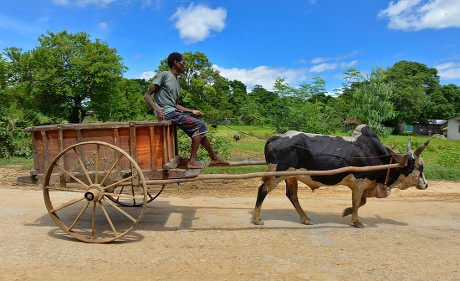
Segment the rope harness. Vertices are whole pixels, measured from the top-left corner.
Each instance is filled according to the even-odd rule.
[[[391,169],[389,167],[386,174],[386,177],[384,185],[387,186],[389,178],[390,172]],[[393,156],[391,156],[390,162],[389,164],[391,165],[393,160]]]

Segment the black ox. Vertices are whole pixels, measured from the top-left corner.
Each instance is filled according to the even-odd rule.
[[[420,155],[428,144],[429,140],[412,152],[410,140],[407,145],[407,155],[402,155],[383,145],[377,136],[368,126],[361,125],[356,128],[351,137],[327,136],[290,131],[281,136],[270,137],[265,146],[265,157],[269,167],[269,171],[282,171],[302,169],[307,170],[331,170],[349,166],[355,166],[359,167],[366,166],[383,165],[393,163],[402,163],[401,167],[388,170],[382,170],[362,172],[346,172],[338,174],[325,176],[267,176],[262,178],[263,182],[259,189],[252,220],[255,225],[263,225],[260,215],[262,204],[267,194],[271,191],[282,181],[286,181],[286,194],[300,216],[301,221],[308,225],[313,224],[303,210],[299,203],[297,194],[299,181],[303,182],[313,190],[321,186],[344,185],[349,187],[352,192],[352,207],[344,209],[343,216],[352,215],[351,220],[352,225],[356,227],[364,227],[358,218],[358,208],[366,204],[366,197],[373,197],[383,198],[387,196],[390,188],[406,189],[411,186],[421,189],[426,189],[428,185],[423,173],[423,161]]]

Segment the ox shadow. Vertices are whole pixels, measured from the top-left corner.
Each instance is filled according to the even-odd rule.
[[[221,230],[230,231],[247,230],[260,228],[269,229],[303,229],[334,228],[352,228],[350,220],[351,216],[343,217],[341,211],[338,207],[337,212],[318,213],[320,212],[306,212],[314,225],[305,225],[301,223],[299,217],[294,208],[263,209],[261,214],[262,218],[265,223],[263,226],[258,226],[251,223],[253,207],[219,206],[208,206],[204,207],[196,206],[173,205],[168,201],[162,201],[154,202],[153,205],[147,207],[144,216],[140,225],[137,229],[149,231],[168,231],[189,230],[198,231]],[[366,227],[377,228],[383,225],[405,226],[408,224],[388,218],[384,218],[378,215],[373,216],[361,216],[360,220]],[[216,217],[215,213],[220,213]]]

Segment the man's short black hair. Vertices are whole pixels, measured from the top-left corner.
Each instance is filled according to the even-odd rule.
[[[177,52],[172,52],[168,57],[168,64],[171,69],[173,68],[175,62],[179,62],[182,61],[183,57],[182,54],[181,54]]]

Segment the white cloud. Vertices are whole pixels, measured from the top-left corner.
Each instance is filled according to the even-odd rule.
[[[396,1],[392,1],[386,9],[379,12],[378,16],[382,18],[388,18],[389,20],[388,26],[390,29],[411,30],[434,29],[438,29],[454,27],[460,27],[460,0],[398,0]]]
[[[287,84],[294,85],[307,80],[306,73],[307,69],[272,68],[267,66],[260,66],[252,69],[248,69],[234,68],[228,69],[220,67],[217,65],[213,65],[214,69],[219,71],[222,76],[230,80],[238,80],[244,83],[248,88],[248,89],[252,89],[255,85],[259,85],[263,86],[266,90],[272,90],[274,84],[277,78],[284,78]]]
[[[357,60],[354,60],[350,62],[330,63],[321,63],[317,65],[310,68],[310,72],[319,73],[324,72],[330,70],[334,70],[338,68],[342,68],[341,69],[345,68],[349,68],[357,64]]]
[[[438,75],[439,75],[441,79],[448,80],[455,80],[460,79],[460,63],[454,62],[449,62],[447,63],[442,64],[435,66],[434,66],[438,71]]]
[[[110,27],[109,26],[106,22],[100,22],[97,26],[98,29],[101,30],[106,30]]]
[[[142,74],[135,78],[138,79],[143,79],[148,80],[153,77],[155,76],[156,72],[154,71],[146,71],[148,72],[143,72]]]
[[[172,20],[176,20],[175,27],[179,30],[180,38],[189,43],[195,43],[203,40],[210,36],[212,32],[220,32],[224,29],[227,12],[224,8],[220,8],[212,9],[204,5],[200,5],[194,6],[193,4],[186,8],[180,7],[171,18]]]
[[[314,64],[318,64],[323,63],[331,59],[328,58],[320,57],[317,58],[315,58],[310,61],[310,62]]]
[[[336,69],[339,65],[336,63],[322,63],[310,68],[310,71],[316,73],[320,73],[328,70],[332,70]]]

